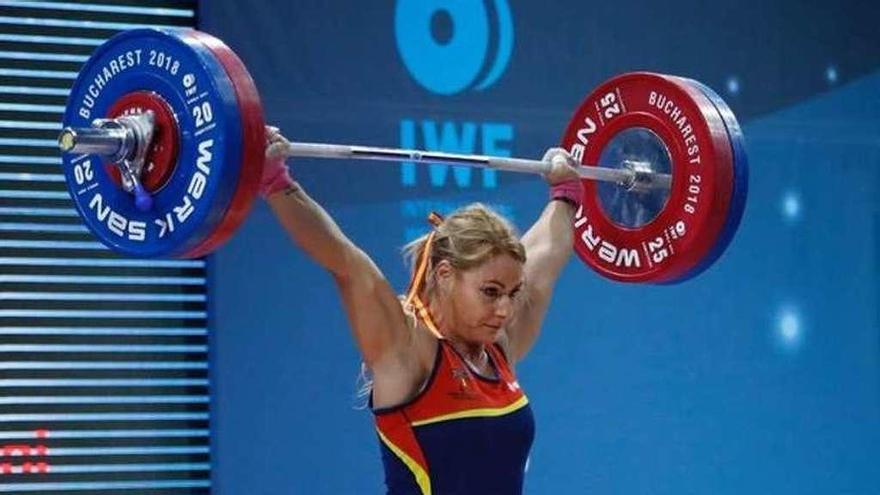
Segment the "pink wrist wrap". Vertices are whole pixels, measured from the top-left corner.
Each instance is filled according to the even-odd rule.
[[[562,182],[551,186],[550,191],[550,199],[566,201],[576,207],[580,206],[584,192],[582,181],[581,179],[575,179]]]
[[[282,157],[273,158],[267,157],[265,162],[262,176],[259,188],[259,193],[262,198],[266,199],[270,196],[280,191],[287,189],[295,184],[285,163],[285,159]]]

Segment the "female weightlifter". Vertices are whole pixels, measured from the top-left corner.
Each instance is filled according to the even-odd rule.
[[[269,128],[269,145],[260,191],[293,241],[334,277],[358,347],[371,377],[370,401],[376,421],[388,494],[521,494],[526,461],[533,438],[534,421],[526,396],[515,378],[515,365],[525,357],[538,336],[555,282],[572,251],[572,218],[583,190],[571,157],[562,149],[550,149],[543,159],[553,164],[545,178],[551,187],[550,200],[538,220],[520,239],[508,221],[480,203],[464,207],[444,218],[432,214],[433,230],[404,248],[414,267],[408,293],[399,298],[371,259],[342,233],[330,216],[291,177],[283,158],[273,158],[273,145],[286,142],[277,129]]]

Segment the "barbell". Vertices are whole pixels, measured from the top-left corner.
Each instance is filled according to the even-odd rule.
[[[84,223],[103,243],[126,256],[192,258],[207,255],[228,240],[246,216],[255,198],[265,156],[266,126],[256,85],[238,56],[216,37],[191,29],[137,29],[118,34],[97,48],[82,68],[69,94],[59,141],[67,187]],[[581,166],[577,169],[584,183],[584,195],[574,220],[576,252],[585,263],[607,278],[629,282],[673,283],[689,279],[709,267],[725,251],[738,227],[747,196],[748,168],[742,133],[733,112],[715,92],[694,80],[638,71],[614,77],[593,90],[577,108],[564,133],[561,144]],[[362,159],[472,166],[535,174],[547,173],[549,163],[538,160],[366,146],[293,142],[282,149],[285,156],[336,159]]]

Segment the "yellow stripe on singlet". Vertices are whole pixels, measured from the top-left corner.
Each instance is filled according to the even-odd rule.
[[[411,423],[414,427],[446,421],[466,418],[483,417],[496,417],[505,415],[514,412],[528,404],[527,396],[523,396],[513,403],[503,408],[482,408],[466,410],[434,417],[417,421]]]
[[[389,440],[381,431],[377,429],[380,439],[412,472],[419,487],[422,495],[431,495],[432,493],[430,478],[427,472],[423,469],[421,465],[413,459],[400,448]]]

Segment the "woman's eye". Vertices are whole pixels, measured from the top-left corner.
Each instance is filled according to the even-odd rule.
[[[499,297],[500,294],[498,290],[494,288],[484,288],[480,290],[482,291],[482,293],[486,296],[493,299]]]

